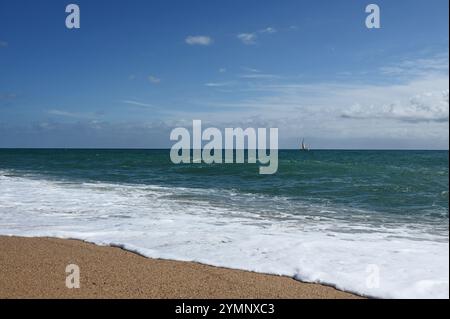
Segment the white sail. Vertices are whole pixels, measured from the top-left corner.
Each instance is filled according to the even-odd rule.
[[[308,151],[309,149],[307,145],[306,146],[305,141],[303,138],[301,145],[301,150],[304,151]]]

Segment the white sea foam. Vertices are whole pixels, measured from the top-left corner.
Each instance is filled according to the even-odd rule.
[[[369,296],[389,298],[449,298],[449,250],[448,237],[423,231],[416,227],[392,226],[388,227],[372,226],[366,223],[339,219],[336,210],[304,205],[304,213],[296,215],[275,213],[272,217],[265,203],[276,198],[259,198],[251,195],[229,194],[224,195],[218,190],[203,190],[96,183],[65,183],[27,177],[12,177],[0,172],[0,235],[49,236],[80,239],[103,245],[118,245],[149,257],[193,261],[212,265],[294,277],[304,281],[329,284],[341,289]],[[379,271],[379,287],[370,285],[374,269]],[[225,204],[213,199],[222,195],[229,198],[229,203]],[[250,207],[266,206],[265,212],[259,213]],[[320,210],[322,215],[313,213]]]

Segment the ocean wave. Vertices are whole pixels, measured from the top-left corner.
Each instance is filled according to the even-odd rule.
[[[341,211],[347,208],[317,205],[290,200],[286,197],[275,197],[215,189],[197,189],[151,185],[129,185],[109,183],[76,182],[70,183],[39,178],[19,177],[9,171],[0,171],[0,234],[26,236],[48,236],[80,239],[103,245],[119,245],[148,257],[192,261],[217,266],[288,276],[304,281],[322,283],[363,295],[388,298],[449,298],[449,255],[448,234],[430,232],[428,228],[412,224],[390,223],[381,219],[379,223],[366,222],[377,214],[351,209],[347,212]],[[368,283],[374,274],[379,277],[379,286]]]

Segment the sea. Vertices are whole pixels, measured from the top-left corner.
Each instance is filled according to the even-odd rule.
[[[449,298],[449,151],[362,151],[346,150],[279,151],[279,171],[273,175],[260,175],[257,164],[172,164],[169,150],[0,149],[0,235],[15,236],[44,236],[78,239],[102,245],[118,246],[148,257],[197,262],[210,265],[292,277],[300,281],[324,284],[372,298]]]

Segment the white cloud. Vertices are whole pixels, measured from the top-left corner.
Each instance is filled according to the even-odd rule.
[[[4,41],[0,41],[0,48],[4,48],[8,47],[8,42]]]
[[[149,81],[153,84],[159,84],[161,81],[162,80],[152,75],[151,74],[148,78]]]
[[[144,107],[155,107],[152,105],[148,104],[137,101],[131,100],[123,100],[122,102],[126,104],[137,106]]]
[[[255,32],[245,33],[241,33],[237,35],[237,37],[243,44],[248,45],[252,45],[256,44],[258,38],[258,34],[264,35],[265,34],[273,34],[277,33],[277,30],[273,27],[267,27],[265,28]]]
[[[436,72],[431,70],[440,68],[434,66],[444,64],[422,61],[421,65],[432,65],[427,73],[420,72],[405,79],[399,76],[393,85],[392,76],[388,76],[389,81],[382,84],[372,84],[328,82],[303,83],[283,77],[278,81],[241,81],[229,87],[229,94],[222,99],[196,101],[200,111],[176,115],[181,118],[187,117],[203,119],[218,127],[240,126],[265,127],[278,127],[280,131],[280,139],[295,141],[302,135],[315,140],[315,146],[338,147],[387,148],[448,148],[449,112],[449,78],[445,72]],[[265,73],[255,72],[248,72],[247,76],[265,77]],[[233,92],[241,98],[229,98]]]
[[[240,33],[242,34],[238,34],[237,37],[243,44],[248,45],[252,45],[256,44],[257,36],[255,33]]]
[[[429,75],[433,73],[448,73],[449,69],[449,57],[448,52],[446,53],[438,54],[432,57],[416,59],[404,60],[396,64],[390,65],[380,68],[380,72],[385,75],[394,76],[400,77],[423,76]]]
[[[256,79],[262,80],[275,79],[279,79],[280,77],[276,75],[272,74],[255,73],[251,73],[249,74],[244,74],[239,76],[240,78],[245,79]]]
[[[48,114],[60,117],[64,117],[78,119],[90,119],[97,116],[95,115],[97,114],[89,113],[79,113],[62,110],[54,109],[46,111]]]
[[[205,86],[210,87],[224,87],[231,86],[235,84],[237,84],[236,83],[232,81],[227,81],[229,82],[211,82],[205,83]]]
[[[167,127],[185,126],[192,123],[192,118],[201,119],[207,125],[218,127],[278,127],[280,131],[280,144],[284,147],[298,147],[300,137],[306,137],[312,147],[349,148],[435,148],[448,149],[449,111],[448,93],[449,79],[445,71],[445,64],[430,59],[420,59],[415,63],[397,63],[403,66],[420,65],[420,70],[428,69],[428,72],[417,72],[405,79],[401,76],[386,76],[382,84],[353,82],[346,78],[346,82],[306,82],[302,80],[284,77],[271,81],[247,81],[236,79],[230,82],[213,82],[204,84],[221,92],[226,90],[226,94],[206,95],[182,102],[188,106],[195,106],[167,110],[161,121]],[[258,70],[243,69],[243,73],[257,76],[266,74]]]
[[[277,30],[275,28],[271,27],[268,27],[262,30],[260,30],[260,33],[265,33],[272,34],[277,33]]]
[[[389,104],[377,105],[367,105],[355,104],[342,113],[342,117],[352,119],[374,119],[397,120],[407,122],[448,122],[449,118],[449,91],[447,90],[443,92],[431,92],[419,94],[412,97],[409,100],[400,102],[393,102]]]
[[[212,44],[213,42],[212,38],[208,36],[188,36],[185,40],[186,43],[190,45],[195,45],[208,46]]]
[[[247,72],[256,73],[260,73],[261,71],[261,70],[253,68],[246,67],[242,67],[242,71],[243,70]]]

